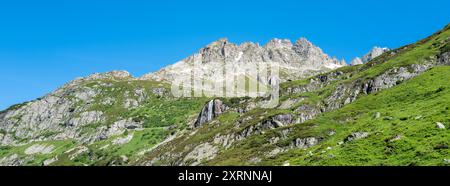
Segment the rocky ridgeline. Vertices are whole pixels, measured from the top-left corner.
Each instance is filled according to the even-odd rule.
[[[361,58],[359,57],[357,57],[350,62],[350,65],[354,66],[355,65],[360,65],[366,63],[379,56],[380,56],[386,52],[389,52],[390,50],[391,49],[384,47],[385,48],[375,47],[373,49]]]
[[[450,65],[450,55],[448,51],[430,57],[424,62],[389,68],[373,76],[353,78],[369,65],[341,70],[337,68],[345,66],[345,62],[330,57],[303,37],[293,44],[288,40],[275,39],[262,46],[250,42],[237,45],[222,39],[212,43],[195,54],[171,66],[136,79],[124,71],[115,71],[76,79],[53,92],[39,99],[12,107],[5,111],[0,112],[0,146],[19,146],[36,142],[58,140],[73,140],[82,145],[68,151],[72,157],[89,151],[86,145],[99,141],[107,140],[114,136],[125,135],[110,141],[112,145],[124,145],[135,138],[134,132],[143,129],[144,122],[121,114],[143,105],[152,95],[168,99],[173,99],[161,84],[179,78],[187,78],[191,76],[192,64],[197,63],[201,65],[199,70],[211,81],[224,81],[216,76],[225,64],[230,64],[235,67],[234,75],[242,74],[254,63],[268,63],[278,65],[282,73],[281,79],[268,78],[264,83],[273,84],[308,76],[306,83],[292,84],[281,89],[282,101],[277,108],[265,110],[256,107],[265,99],[251,99],[230,103],[223,99],[212,98],[185,124],[192,124],[186,131],[172,134],[160,143],[139,153],[141,157],[149,155],[149,159],[133,163],[147,165],[200,165],[206,161],[212,160],[222,152],[256,135],[263,135],[269,133],[278,135],[267,139],[268,144],[277,145],[272,151],[262,152],[266,157],[273,157],[280,153],[293,149],[306,149],[321,143],[325,136],[292,136],[293,127],[315,118],[322,113],[338,109],[355,101],[361,96],[387,89],[419,75],[437,65]],[[36,154],[48,154],[56,148],[53,144],[33,144],[23,152],[29,156],[19,158],[17,154],[6,157],[0,157],[0,165],[23,165]],[[378,57],[390,49],[376,47],[366,55],[353,61],[352,65],[363,64]],[[369,137],[369,133],[358,131],[346,137],[342,143]],[[237,118],[223,127],[217,118],[225,114],[232,114],[220,119]],[[45,166],[57,161],[59,157],[52,157],[44,162]],[[301,96],[302,94],[317,95],[317,100],[310,100],[310,96]],[[195,137],[194,144],[183,143]],[[445,124],[437,123],[438,128],[445,129]],[[250,162],[257,163],[262,159],[254,158]],[[203,138],[201,132],[207,132],[208,138]],[[334,135],[335,131],[330,131],[329,136]],[[146,82],[153,82],[145,87]],[[326,94],[321,94],[326,87]],[[110,109],[116,111],[111,114]]]
[[[282,80],[304,77],[338,68],[346,65],[345,61],[341,61],[330,57],[320,49],[302,37],[293,44],[289,40],[275,39],[269,41],[266,45],[262,46],[256,43],[248,42],[238,45],[230,42],[226,39],[221,39],[208,45],[207,47],[203,48],[197,53],[171,66],[165,68],[157,72],[148,74],[139,79],[144,79],[174,81],[174,79],[182,77],[187,78],[191,76],[191,73],[194,69],[206,79],[215,82],[224,80],[218,78],[217,74],[221,73],[222,67],[226,64],[232,66],[234,71],[226,75],[230,75],[236,76],[244,74],[246,70],[254,70],[252,64],[264,63],[279,66],[282,73]],[[194,68],[193,64],[202,64]]]
[[[261,135],[265,137],[272,136],[264,146],[270,144],[275,145],[275,148],[266,152],[255,152],[253,157],[243,164],[257,164],[264,157],[269,158],[292,149],[306,149],[319,144],[326,136],[319,135],[313,136],[302,136],[292,133],[296,126],[309,120],[315,119],[319,114],[339,109],[355,101],[361,96],[371,94],[391,88],[423,73],[436,66],[445,65],[450,65],[450,52],[442,52],[437,55],[424,58],[407,65],[392,67],[371,76],[357,77],[358,73],[362,75],[367,68],[355,68],[351,71],[337,70],[308,78],[309,83],[302,83],[282,88],[281,97],[288,97],[279,104],[279,109],[290,109],[289,113],[271,115],[266,111],[258,110],[250,106],[258,103],[240,103],[240,109],[230,108],[225,112],[235,112],[240,115],[239,119],[228,128],[215,133],[213,141],[206,139],[200,141],[190,142],[191,136],[198,135],[197,131],[206,131],[215,130],[221,123],[215,120],[211,111],[215,104],[214,100],[209,101],[196,121],[206,121],[190,134],[183,135],[173,144],[169,142],[166,146],[162,146],[154,153],[150,153],[149,160],[141,163],[145,165],[197,165],[225,157],[220,155],[231,148],[239,146],[244,141],[256,135]],[[353,141],[367,138],[372,134],[364,131],[356,131],[343,138],[336,146]],[[379,56],[389,50],[385,48],[376,48],[364,57],[364,63]],[[308,101],[309,97],[295,97],[302,94],[315,94],[323,96],[317,101]],[[446,125],[442,123],[437,123],[436,127],[444,131]],[[326,135],[333,136],[337,131],[329,131]],[[395,136],[390,140],[398,140],[402,136]],[[328,87],[326,95],[320,91]],[[395,54],[389,56],[386,60],[392,59]],[[179,143],[183,145],[183,149],[178,148]],[[334,148],[330,146],[326,150]]]
[[[191,56],[180,62],[155,73],[148,74],[140,78],[135,78],[129,73],[125,71],[115,71],[104,73],[98,73],[82,78],[77,78],[58,89],[36,100],[14,106],[0,113],[0,146],[20,146],[35,142],[58,140],[74,140],[81,144],[88,144],[107,139],[113,136],[121,135],[128,130],[142,129],[143,124],[130,118],[123,118],[108,112],[108,110],[120,110],[124,112],[140,106],[152,95],[165,96],[167,92],[164,87],[147,87],[137,86],[141,81],[162,80],[172,80],[176,77],[183,78],[190,76],[190,64],[201,63],[203,72],[212,81],[219,80],[213,75],[217,74],[217,70],[226,63],[234,65],[236,73],[241,73],[246,70],[246,64],[263,62],[276,64],[286,71],[282,72],[295,78],[328,71],[345,65],[345,61],[340,61],[327,55],[320,49],[305,39],[300,39],[294,44],[287,40],[273,39],[263,47],[253,43],[244,43],[239,46],[229,42],[225,39],[221,39],[200,50],[200,52]],[[199,127],[210,121],[228,109],[220,100],[216,99],[208,103],[200,113],[193,127]],[[273,76],[266,79],[258,79],[263,82],[269,84],[274,82]],[[17,162],[23,162],[13,158]]]

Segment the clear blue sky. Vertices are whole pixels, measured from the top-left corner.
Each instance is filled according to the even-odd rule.
[[[11,105],[40,97],[75,78],[97,72],[103,72],[118,69],[127,70],[136,76],[159,69],[186,57],[205,45],[219,38],[226,37],[233,42],[255,41],[264,44],[273,37],[295,40],[300,37],[306,37],[330,55],[349,60],[356,56],[361,56],[375,45],[385,46],[393,48],[410,43],[427,36],[450,22],[450,1],[446,0],[388,0],[328,1],[322,0],[294,1],[282,0],[266,1],[222,0],[149,1],[125,0],[121,1],[109,0],[13,0],[15,1],[0,1],[0,111]]]

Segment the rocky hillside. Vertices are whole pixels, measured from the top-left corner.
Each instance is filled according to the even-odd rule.
[[[0,165],[442,165],[450,163],[448,106],[450,98],[450,85],[446,79],[450,78],[450,25],[446,28],[419,42],[393,50],[377,49],[367,54],[362,65],[345,66],[343,62],[331,58],[304,38],[293,44],[286,40],[273,40],[263,47],[252,43],[244,43],[238,46],[225,40],[220,40],[202,49],[196,54],[174,65],[136,79],[126,72],[118,71],[102,74],[97,74],[75,80],[40,99],[14,106],[0,113]],[[175,98],[170,93],[170,82],[179,76],[186,77],[193,63],[200,63],[203,70],[214,81],[214,69],[229,63],[244,70],[248,64],[262,62],[276,64],[282,69],[281,102],[276,108],[266,109],[256,106],[271,97],[247,98]]]
[[[164,140],[174,133],[187,127],[189,121],[193,121],[207,99],[176,99],[171,97],[169,84],[161,82],[138,80],[130,76],[127,72],[117,71],[103,74],[95,74],[85,78],[78,79],[37,100],[13,106],[0,114],[0,165],[74,165],[113,164],[117,161],[132,159]],[[89,153],[89,158],[80,155]]]
[[[378,47],[374,47],[374,48],[362,57],[363,58],[357,57],[350,62],[350,65],[360,65],[366,63],[379,56],[386,52],[390,51],[390,49],[385,47],[383,48]]]
[[[450,34],[450,25],[444,29],[421,41],[385,53],[363,65],[345,67],[326,73],[308,78],[282,84],[282,101],[276,109],[262,109],[253,107],[261,99],[245,99],[235,100],[227,111],[195,129],[180,134],[172,140],[148,153],[147,158],[136,163],[142,165],[445,165],[450,163],[449,135],[448,131],[450,120],[448,113],[450,83],[447,81],[450,73],[450,52],[449,48]]]
[[[57,90],[39,99],[14,106],[0,113],[0,165],[90,165],[99,164],[116,165],[129,164],[142,158],[145,153],[157,147],[160,143],[189,128],[193,128],[211,120],[213,115],[218,115],[216,108],[211,115],[212,109],[205,110],[203,115],[197,113],[202,110],[203,104],[212,98],[174,98],[170,92],[170,84],[174,77],[185,78],[190,75],[189,70],[193,70],[191,64],[201,63],[197,68],[203,70],[205,78],[211,81],[218,81],[216,73],[217,69],[225,64],[241,69],[250,68],[248,64],[261,63],[270,63],[285,67],[285,75],[293,74],[289,77],[305,76],[330,70],[346,64],[329,57],[320,49],[305,39],[301,39],[294,45],[286,40],[275,39],[262,47],[253,43],[245,43],[238,46],[223,39],[209,45],[196,54],[172,66],[165,68],[158,72],[135,78],[125,71],[115,71],[102,74],[94,74],[88,77],[77,79],[63,86]],[[243,70],[236,70],[234,75],[238,75]],[[270,79],[260,81],[267,83]]]

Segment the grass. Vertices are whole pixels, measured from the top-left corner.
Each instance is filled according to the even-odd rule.
[[[193,98],[169,99],[157,98],[155,99],[149,99],[145,105],[136,109],[134,109],[129,113],[127,117],[132,117],[136,121],[144,123],[144,128],[159,127],[165,127],[175,125],[179,127],[185,128],[185,124],[189,117],[198,113],[202,108],[207,100],[211,98]]]
[[[442,122],[449,128],[448,108],[450,104],[450,87],[447,81],[450,77],[450,67],[435,67],[427,73],[408,81],[402,83],[396,87],[366,96],[360,95],[359,100],[340,109],[322,114],[315,119],[302,124],[270,130],[258,135],[254,135],[233,145],[231,149],[222,150],[216,158],[205,163],[209,165],[253,165],[249,160],[255,157],[262,158],[261,165],[281,165],[288,161],[292,165],[444,165],[444,159],[449,159],[449,133],[445,130],[437,129],[436,122]],[[343,75],[326,86],[315,91],[301,94],[283,94],[281,100],[285,100],[299,97],[306,99],[292,107],[297,107],[304,104],[319,105],[334,91],[339,84],[348,84],[367,81],[393,68],[432,62],[432,57],[441,53],[447,48],[450,32],[448,28],[414,44],[394,51],[395,54],[388,53],[362,66],[342,68]],[[295,138],[315,137],[323,139],[319,145],[312,147],[307,150],[291,150],[279,156],[272,158],[265,157],[264,153],[278,147],[287,147]],[[243,124],[244,128],[255,124],[271,116],[266,110],[255,109],[239,117],[237,120],[247,117],[254,118]],[[338,145],[354,132],[367,132],[371,135],[367,138],[348,142],[343,145]],[[305,86],[310,82],[310,78],[282,84],[282,90],[294,87]],[[275,144],[270,144],[268,140],[280,135],[282,130],[291,130],[288,137]],[[236,129],[222,128],[220,133],[225,133]],[[332,137],[328,135],[330,131],[336,132]],[[206,140],[195,142],[201,145]],[[374,118],[379,112],[380,118]],[[213,126],[205,126],[205,130]],[[294,112],[294,109],[286,112]],[[189,141],[189,138],[181,140]],[[185,144],[179,141],[177,143]]]
[[[396,87],[363,97],[355,102],[337,110],[323,114],[315,119],[302,124],[270,130],[260,135],[254,135],[236,144],[230,149],[223,151],[214,160],[205,163],[211,165],[254,165],[249,160],[255,157],[263,158],[259,165],[281,165],[288,161],[291,165],[321,166],[326,165],[338,166],[343,165],[350,165],[363,166],[374,165],[378,166],[383,165],[405,166],[418,165],[446,165],[443,159],[450,159],[450,134],[447,130],[450,126],[449,108],[450,104],[450,66],[439,66]],[[306,150],[300,149],[291,150],[275,157],[265,157],[265,153],[279,146],[284,147],[297,138],[304,138],[306,137],[317,137],[325,139],[319,144]],[[338,145],[354,132],[367,132],[371,135],[367,138],[351,141]],[[287,129],[291,130],[289,137],[275,144],[270,144],[269,139],[280,136],[280,132]],[[440,129],[436,128],[436,122],[444,123],[447,129]],[[328,135],[329,131],[336,131],[332,137]]]
[[[316,154],[312,156],[301,150],[291,151],[271,162],[277,164],[288,160],[292,165],[443,165],[443,161],[450,158],[450,151],[449,147],[450,133],[446,130],[436,128],[436,122],[442,122],[448,127],[450,123],[449,111],[450,99],[450,83],[446,80],[450,79],[450,67],[437,67],[422,75],[396,87],[371,95],[364,97],[353,103],[339,110],[327,113],[307,123],[318,126],[313,130],[317,133],[323,133],[332,129],[337,133],[325,141],[319,146],[309,149]],[[350,142],[340,146],[335,146],[353,132],[368,131],[371,135],[367,138]],[[327,147],[334,147],[334,149],[321,154]],[[380,112],[381,118],[374,118],[374,114]],[[402,137],[398,140],[393,140],[397,135]],[[383,119],[386,117],[394,118],[389,120]]]
[[[15,154],[18,155],[19,158],[23,159],[27,159],[28,155],[25,154],[26,149],[27,149],[32,146],[37,144],[49,146],[52,145],[54,146],[53,150],[48,154],[42,154],[38,153],[33,155],[29,162],[27,162],[28,167],[29,166],[41,166],[45,160],[50,159],[64,153],[67,150],[75,146],[76,144],[77,143],[71,140],[59,140],[57,141],[49,141],[35,142],[25,145],[16,147],[12,147],[4,146],[0,147],[0,157],[8,157]]]
[[[189,121],[193,120],[209,98],[173,98],[168,95],[164,96],[153,94],[152,90],[156,88],[163,88],[168,91],[170,87],[166,84],[152,81],[123,80],[109,79],[102,79],[100,80],[91,80],[83,82],[75,88],[94,88],[100,93],[89,103],[80,101],[76,103],[75,108],[85,108],[84,111],[101,111],[106,119],[102,122],[89,124],[81,127],[80,130],[82,135],[89,135],[96,132],[99,127],[108,126],[121,119],[131,118],[137,122],[142,122],[144,129],[136,131],[128,130],[122,135],[117,136],[88,145],[89,151],[72,160],[68,157],[74,152],[64,153],[71,148],[82,145],[75,142],[68,144],[62,144],[58,141],[45,141],[41,143],[55,144],[57,149],[62,149],[48,154],[40,154],[32,155],[33,160],[27,163],[27,165],[41,165],[45,160],[58,156],[58,161],[52,165],[107,165],[122,159],[121,156],[127,156],[131,162],[138,158],[138,153],[149,148],[159,143],[178,130],[182,130],[186,128]],[[0,157],[6,157],[17,153],[21,158],[25,158],[24,150],[35,143],[28,144],[16,147],[8,147],[4,146],[0,147]],[[132,109],[124,108],[125,99],[139,99],[133,93],[138,89],[143,90],[146,95],[143,102],[139,107]],[[120,137],[125,137],[127,133],[133,134],[133,138],[130,142],[123,145],[112,145],[113,140]],[[58,132],[50,131],[45,131],[40,134],[43,137],[50,137],[56,135]],[[101,102],[107,98],[113,98],[112,105],[106,105]],[[109,144],[109,148],[101,149],[99,148]],[[14,109],[22,105],[16,105],[9,109]],[[77,117],[80,113],[75,112],[73,117]],[[75,99],[76,98],[68,96],[67,98]]]
[[[108,79],[84,82],[81,87],[99,88],[100,95],[91,103],[78,102],[76,107],[86,107],[88,111],[102,111],[106,117],[106,121],[87,125],[81,129],[85,135],[94,132],[99,127],[108,126],[121,119],[131,118],[135,121],[143,123],[143,130],[127,130],[122,134],[90,144],[79,144],[71,140],[35,142],[17,147],[0,147],[0,157],[6,157],[15,154],[25,159],[24,151],[34,143],[54,145],[55,149],[49,154],[35,154],[28,165],[42,165],[43,161],[57,156],[59,160],[52,165],[122,165],[138,163],[142,161],[140,153],[152,148],[172,134],[179,132],[179,137],[147,155],[147,160],[168,153],[184,155],[197,146],[206,142],[213,143],[215,136],[239,133],[278,114],[299,114],[298,108],[303,105],[318,108],[326,106],[326,99],[334,92],[339,85],[346,84],[351,85],[357,82],[363,83],[376,77],[390,69],[418,64],[429,63],[438,55],[449,51],[450,25],[445,29],[421,41],[384,54],[364,65],[344,67],[331,72],[304,79],[292,81],[281,84],[281,101],[298,98],[304,98],[289,109],[253,109],[246,113],[226,112],[212,121],[197,129],[195,135],[188,135],[193,131],[187,128],[188,122],[193,122],[204,105],[212,98],[175,98],[168,96],[159,96],[152,93],[153,88],[164,88],[169,91],[169,85],[151,81],[136,81]],[[447,130],[450,126],[449,108],[450,104],[450,66],[438,66],[417,77],[404,82],[392,88],[367,95],[360,95],[358,100],[339,109],[323,113],[305,123],[266,130],[235,142],[231,148],[220,147],[220,152],[217,157],[204,164],[213,165],[281,165],[288,161],[291,165],[421,165],[446,165],[444,159],[450,159],[450,134]],[[308,149],[290,149],[274,157],[266,157],[267,153],[276,148],[285,148],[296,139],[308,137],[321,138],[321,143]],[[313,91],[296,94],[287,93],[288,89],[306,86],[314,79],[330,75],[337,72],[342,74]],[[241,98],[222,98],[225,104],[233,109],[246,107],[248,103],[257,102],[262,98],[252,99],[248,97]],[[139,99],[133,92],[142,88],[148,94],[139,107],[131,109],[124,108],[125,99]],[[88,151],[71,160],[73,153],[65,151],[82,145],[86,146]],[[366,138],[350,141],[344,140],[354,132],[366,132],[370,134]],[[112,141],[132,134],[134,136],[127,144],[117,145]],[[176,158],[163,160],[158,164],[172,164],[178,161]],[[101,102],[107,98],[115,98],[111,105],[106,105]],[[443,123],[447,129],[439,129],[435,126],[437,122]],[[54,136],[55,132],[45,131],[42,136]],[[270,143],[276,137],[280,138],[279,142]],[[251,162],[255,158],[259,158],[262,162]],[[111,86],[98,86],[102,84],[108,84]],[[330,131],[334,131],[334,135],[329,135]],[[287,137],[284,131],[289,131]],[[22,105],[9,108],[14,109]]]

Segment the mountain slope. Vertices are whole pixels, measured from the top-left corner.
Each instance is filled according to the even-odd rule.
[[[439,128],[437,123],[449,124],[450,120],[448,113],[450,102],[450,84],[448,80],[450,76],[450,66],[438,66],[417,77],[407,81],[393,88],[364,97],[341,109],[325,114],[313,121],[322,127],[327,128],[331,126],[335,127],[336,135],[315,149],[309,149],[314,151],[319,152],[335,142],[340,139],[347,139],[345,135],[354,132],[368,133],[367,137],[362,140],[355,140],[318,156],[322,157],[331,156],[330,160],[321,159],[316,156],[309,157],[310,161],[304,163],[318,164],[375,165],[442,165],[450,156],[450,152],[448,148],[450,136],[448,130]],[[350,120],[348,125],[339,125],[339,121]],[[293,158],[292,162],[299,162]],[[336,154],[333,158],[332,154]]]
[[[140,78],[134,78],[126,72],[120,71],[94,75],[76,80],[37,100],[14,106],[0,113],[0,165],[314,165],[440,165],[448,163],[448,136],[449,120],[447,111],[449,84],[444,80],[448,79],[450,60],[450,25],[429,37],[411,45],[388,51],[362,65],[341,67],[341,62],[330,58],[317,47],[302,38],[294,44],[284,40],[273,40],[263,47],[250,43],[245,43],[239,46],[220,40],[208,46],[195,55],[173,66]],[[246,64],[260,62],[259,58],[268,63],[277,63],[283,70],[279,106],[269,109],[256,107],[261,103],[271,99],[271,97],[213,98],[204,97],[190,98],[175,98],[170,93],[170,82],[175,78],[186,77],[192,63],[201,63],[206,74],[214,75],[215,69],[229,63],[238,68],[246,68]],[[206,76],[214,80],[215,76]]]
[[[139,152],[147,150],[169,137],[173,133],[188,127],[189,121],[193,121],[198,111],[206,100],[201,98],[193,99],[183,98],[179,99],[171,97],[168,84],[161,82],[136,80],[126,72],[116,71],[104,74],[95,74],[85,78],[78,79],[37,100],[12,107],[0,114],[0,165],[45,165],[49,164],[60,165],[91,165],[96,163],[103,164],[120,164],[123,159],[129,161],[138,156]]]
[[[374,47],[373,49],[366,54],[361,58],[360,57],[356,57],[355,59],[350,62],[350,65],[360,65],[366,63],[379,56],[386,52],[390,51],[390,49],[385,47],[386,48]]]
[[[279,165],[285,164],[296,165],[444,165],[449,163],[450,154],[449,143],[450,135],[448,131],[450,120],[449,114],[450,96],[450,66],[438,66],[417,77],[407,81],[393,88],[365,96],[350,104],[340,109],[320,115],[316,119],[305,122],[291,132],[298,133],[294,135],[320,139],[320,143],[310,147],[290,150],[281,153],[275,157],[268,157],[261,160],[260,164]],[[246,141],[236,145],[234,149],[226,152],[207,164],[240,164],[247,161],[241,159],[231,160],[236,157],[245,157],[242,152],[255,151],[264,152],[274,135],[272,132],[250,138]],[[275,133],[281,133],[289,128],[279,128]],[[438,123],[443,124],[445,128],[439,128]],[[251,152],[251,156],[257,153]]]
[[[0,165],[91,165],[95,164],[120,165],[127,164],[143,157],[144,153],[149,151],[164,140],[168,140],[174,134],[196,125],[197,115],[203,104],[211,98],[175,98],[170,93],[170,81],[175,75],[179,78],[186,78],[190,73],[182,73],[190,68],[184,66],[170,70],[181,63],[139,78],[132,77],[127,71],[115,71],[102,74],[94,74],[88,77],[76,79],[53,92],[39,99],[25,103],[16,105],[0,113]],[[335,67],[342,65],[339,61],[330,58],[317,47],[305,39],[301,39],[294,45],[286,40],[274,39],[261,48],[258,44],[246,43],[238,46],[225,40],[220,40],[209,45],[193,56],[189,57],[185,60],[189,64],[201,62],[206,73],[212,82],[218,79],[214,73],[223,63],[231,64],[236,68],[245,68],[250,63],[274,63],[287,68],[284,74],[294,77],[307,75],[296,71],[302,70],[312,73],[317,73],[330,70],[327,65]],[[259,78],[260,82],[266,84],[270,79],[266,80]],[[153,78],[159,76],[164,78]]]
[[[450,39],[449,25],[446,28],[430,37],[413,44],[386,53],[361,66],[344,67],[328,73],[301,80],[282,83],[282,102],[277,109],[261,109],[251,107],[260,100],[242,100],[236,105],[231,106],[231,111],[225,113],[208,123],[193,131],[180,135],[172,141],[149,153],[147,160],[143,160],[138,164],[153,165],[253,165],[264,164],[339,165],[367,164],[376,165],[442,164],[448,156],[446,149],[448,138],[445,131],[436,130],[437,122],[445,126],[448,118],[444,107],[448,84],[438,78],[447,78],[448,67],[442,67],[450,64],[448,47]],[[397,143],[405,143],[411,148],[416,144],[426,158],[421,161],[411,155],[411,149],[390,146],[385,140],[399,141]],[[408,129],[406,123],[422,125],[426,130],[418,136],[425,137],[432,134],[438,134],[433,139],[435,143],[424,145],[414,133],[422,127]],[[424,90],[428,91],[429,100],[415,105],[409,102],[418,99],[423,99],[422,94]],[[395,107],[390,108],[376,101],[385,100],[394,104],[393,98],[399,101]],[[417,87],[418,83],[425,85],[424,89],[410,90],[410,94],[392,94],[405,92],[405,89]],[[426,109],[422,115],[425,119],[419,120],[418,108]],[[405,110],[404,106],[418,106],[417,110]],[[393,153],[388,152],[381,156],[379,151],[383,148]],[[367,121],[374,114],[378,121]],[[327,161],[318,161],[328,155]],[[439,150],[435,151],[430,146],[436,146]],[[406,83],[397,89],[396,85]],[[352,149],[355,153],[345,152]],[[442,75],[431,75],[438,72]],[[375,101],[366,105],[364,101],[370,102]],[[343,147],[335,147],[338,143]],[[357,99],[364,99],[360,103]],[[418,121],[411,119],[418,117]],[[436,159],[430,160],[433,155]],[[436,81],[428,84],[428,81]],[[352,142],[361,139],[360,142]],[[375,153],[365,157],[369,153]]]

